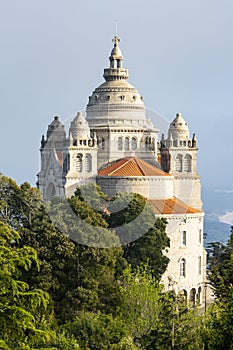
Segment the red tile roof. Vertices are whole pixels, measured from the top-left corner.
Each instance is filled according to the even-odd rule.
[[[149,200],[153,207],[155,214],[180,214],[184,214],[201,213],[201,211],[189,206],[185,203],[178,199],[174,197],[173,198],[167,199],[157,199]]]
[[[104,168],[99,170],[98,175],[107,176],[114,176],[118,177],[125,176],[169,176],[169,174],[154,166],[136,157],[126,157],[115,162]]]

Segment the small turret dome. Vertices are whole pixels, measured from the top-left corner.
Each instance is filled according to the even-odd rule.
[[[189,129],[187,123],[183,118],[181,113],[177,113],[175,119],[171,122],[168,134],[169,139],[171,137],[175,140],[188,140],[189,138]]]
[[[120,48],[118,47],[120,46],[114,46],[111,52],[111,57],[114,57],[112,56],[123,59],[122,53]]]
[[[47,132],[47,140],[49,141],[58,142],[58,143],[64,140],[65,140],[66,136],[65,127],[60,121],[58,116],[55,116],[53,121],[49,124]]]
[[[70,128],[70,134],[71,134],[73,139],[75,140],[79,139],[90,138],[90,130],[88,124],[86,120],[81,112],[78,112],[76,116],[71,123]]]

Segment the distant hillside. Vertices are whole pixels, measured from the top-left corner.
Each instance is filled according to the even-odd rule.
[[[205,219],[204,226],[204,232],[208,234],[205,240],[205,247],[208,243],[213,242],[221,242],[225,244],[228,240],[230,236],[230,233],[231,225],[217,221],[217,219],[215,220],[212,218],[208,218],[208,215]]]

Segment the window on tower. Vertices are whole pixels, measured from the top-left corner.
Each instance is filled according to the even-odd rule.
[[[131,148],[132,150],[136,150],[137,148],[137,140],[134,136],[131,141]]]
[[[182,172],[182,155],[180,154],[176,156],[175,163],[175,170],[178,172]]]
[[[186,154],[184,158],[184,170],[185,172],[189,172],[191,171],[191,167],[192,159],[191,155],[187,154]]]
[[[91,154],[86,154],[84,160],[84,171],[87,172],[91,172],[92,168],[92,158]]]
[[[76,162],[76,171],[78,172],[82,172],[82,168],[83,166],[82,161],[83,155],[79,153],[78,155],[77,153]]]
[[[129,150],[129,139],[127,136],[125,139],[125,150]]]
[[[185,277],[186,273],[186,270],[185,272],[186,268],[186,262],[184,258],[181,258],[180,261],[180,277]]]
[[[101,143],[101,149],[104,150],[105,148],[105,140],[106,139],[102,138]]]
[[[118,150],[122,150],[123,148],[123,141],[122,137],[118,137],[117,142],[117,148]]]

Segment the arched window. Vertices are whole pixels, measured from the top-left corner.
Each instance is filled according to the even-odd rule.
[[[77,153],[76,162],[76,171],[78,172],[82,172],[83,165],[82,162],[83,155],[79,153],[78,155]]]
[[[91,172],[92,168],[92,158],[91,154],[86,154],[84,160],[84,172]]]
[[[131,140],[131,148],[132,150],[136,150],[137,148],[137,140],[134,136]]]
[[[197,299],[198,305],[201,305],[202,299],[201,301],[202,289],[200,286],[198,289],[197,295]]]
[[[147,150],[151,150],[151,140],[152,142],[151,137],[147,136],[145,141],[145,145]]]
[[[123,148],[123,141],[122,137],[118,137],[117,142],[117,148],[118,150],[122,150]]]
[[[180,154],[176,156],[175,163],[175,170],[178,172],[182,172],[182,154],[181,156]]]
[[[186,275],[186,270],[185,272],[186,268],[186,263],[184,258],[181,258],[180,261],[180,277],[185,277]]]
[[[129,139],[127,136],[125,139],[125,150],[129,150]]]
[[[181,289],[178,293],[178,297],[179,303],[183,304],[185,306],[187,303],[187,292],[184,288],[182,291]]]
[[[192,159],[191,155],[187,154],[186,154],[184,158],[184,170],[185,172],[189,172],[191,171],[191,167]]]
[[[190,305],[191,307],[195,307],[196,297],[196,292],[195,288],[192,288],[190,292]]]
[[[51,182],[50,182],[46,190],[46,197],[49,198],[50,198],[56,195],[56,192],[54,184]]]

